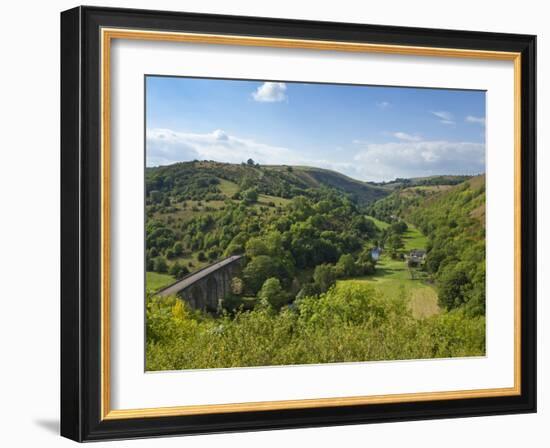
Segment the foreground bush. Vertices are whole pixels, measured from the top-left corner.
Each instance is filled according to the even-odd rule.
[[[414,319],[405,302],[386,299],[366,285],[343,284],[334,287],[319,297],[304,297],[278,313],[268,306],[260,306],[251,311],[240,311],[233,315],[227,314],[217,318],[189,309],[180,299],[149,298],[147,306],[147,370],[169,370],[342,362],[438,358],[445,357],[480,356],[485,354],[485,317],[471,317],[459,309],[421,320]]]

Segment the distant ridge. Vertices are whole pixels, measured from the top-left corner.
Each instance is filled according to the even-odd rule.
[[[179,162],[171,165],[146,168],[146,177],[150,180],[156,177],[168,178],[167,184],[173,185],[183,181],[191,182],[204,175],[212,176],[241,186],[245,184],[255,187],[262,194],[286,198],[290,198],[300,194],[306,189],[326,187],[334,188],[347,194],[360,205],[367,205],[388,195],[388,189],[350,178],[343,174],[327,169],[305,166],[267,165],[261,165],[250,163],[235,164],[210,161],[193,161],[189,162]]]

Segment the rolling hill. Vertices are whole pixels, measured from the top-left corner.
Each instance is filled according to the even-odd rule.
[[[233,164],[208,161],[193,161],[146,169],[146,177],[147,193],[154,191],[169,193],[173,196],[180,196],[182,200],[187,199],[200,199],[206,196],[213,200],[222,200],[240,190],[254,188],[261,194],[288,199],[303,194],[307,189],[327,187],[339,190],[361,205],[366,205],[384,197],[389,194],[388,189],[356,180],[334,171],[319,168],[300,166],[260,166],[256,164]]]

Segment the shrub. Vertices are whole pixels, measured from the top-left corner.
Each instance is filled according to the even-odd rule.
[[[263,284],[261,289],[258,294],[258,298],[260,299],[262,304],[267,305],[274,309],[278,310],[285,304],[288,302],[288,296],[283,290],[279,279],[271,277],[267,279]]]
[[[367,286],[347,283],[334,287],[317,297],[303,297],[293,309],[285,308],[275,314],[270,307],[257,307],[250,311],[243,311],[237,299],[232,307],[238,311],[214,318],[196,311],[191,311],[183,301],[172,298],[148,297],[146,312],[146,369],[153,370],[211,368],[389,360],[419,359],[449,357],[478,356],[485,354],[485,317],[469,317],[462,309],[420,320],[414,318],[404,302],[389,300]],[[270,279],[264,291],[278,291],[276,279]],[[228,298],[227,307],[232,299]]]
[[[318,291],[322,293],[327,291],[335,283],[336,277],[335,270],[333,266],[327,264],[323,264],[317,266],[314,271],[313,277],[315,285]]]
[[[168,271],[168,266],[165,258],[160,256],[154,259],[153,268],[154,271],[160,273],[164,273]]]
[[[354,259],[351,254],[345,254],[340,257],[337,263],[335,269],[336,269],[336,273],[338,277],[350,277],[358,275],[358,270]]]

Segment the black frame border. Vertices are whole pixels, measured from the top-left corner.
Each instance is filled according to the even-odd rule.
[[[307,427],[536,412],[536,152],[536,36],[526,35],[295,20],[95,7],[78,7],[61,13],[61,421],[61,435],[76,441],[82,441]],[[101,182],[100,118],[101,88],[100,31],[102,27],[302,39],[515,52],[521,53],[521,360],[521,395],[497,397],[331,407],[112,420],[101,420],[101,265]]]

